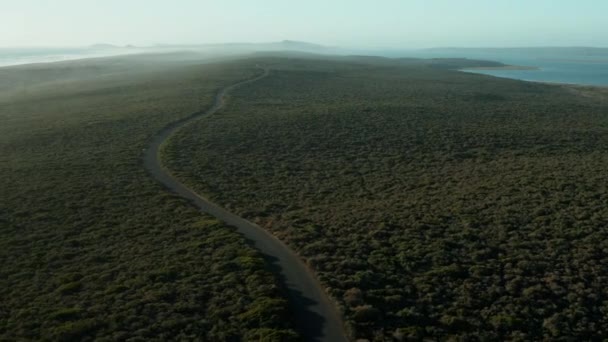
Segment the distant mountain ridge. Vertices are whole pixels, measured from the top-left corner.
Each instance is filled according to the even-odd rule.
[[[257,43],[241,43],[237,42],[233,43],[220,43],[198,44],[159,44],[149,48],[152,49],[167,49],[200,50],[227,51],[239,53],[244,53],[266,51],[287,51],[287,50],[304,52],[325,53],[339,53],[339,49],[335,48],[307,42],[291,40],[284,40],[279,42]]]
[[[116,45],[103,43],[98,43],[96,44],[91,45],[87,48],[94,49],[114,49],[121,48],[121,47]]]

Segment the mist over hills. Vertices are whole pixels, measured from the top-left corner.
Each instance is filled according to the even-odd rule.
[[[572,55],[581,56],[608,56],[608,48],[594,47],[489,47],[485,48],[453,47],[442,47],[418,49],[402,48],[378,49],[365,49],[353,47],[328,46],[310,42],[291,40],[285,40],[277,42],[253,43],[236,42],[232,43],[190,44],[160,44],[141,48],[149,50],[165,49],[202,50],[211,50],[235,53],[243,53],[265,51],[294,51],[343,55],[364,55],[390,57],[402,57],[424,55],[447,55],[451,57],[459,57],[466,55],[495,54],[553,56],[568,56]],[[116,46],[105,44],[109,47],[117,48]]]
[[[451,68],[468,64],[462,60],[490,61],[499,63],[486,66],[494,68],[506,65],[525,67],[529,70],[511,71],[492,71],[487,74],[533,81],[601,85],[608,85],[608,48],[586,47],[498,47],[479,48],[443,47],[423,49],[363,49],[328,46],[309,42],[292,40],[284,40],[276,42],[248,43],[244,42],[201,44],[159,44],[151,46],[115,45],[102,42],[85,47],[51,48],[0,48],[0,67],[5,66],[54,62],[116,56],[137,55],[147,55],[146,59],[196,63],[213,60],[222,60],[255,54],[259,56],[277,54],[301,58],[306,58],[305,54],[327,58],[336,58],[353,57],[359,60],[363,57],[400,59],[404,58],[437,60],[427,62],[433,67]]]
[[[608,48],[584,47],[535,47],[477,48],[443,47],[424,49],[403,49],[399,48],[385,49],[365,49],[328,46],[309,42],[293,40],[285,40],[276,42],[250,43],[243,42],[227,43],[195,44],[159,44],[151,46],[137,46],[129,45],[121,46],[103,42],[84,47],[38,47],[16,48],[0,48],[0,66],[50,62],[87,58],[132,54],[157,53],[194,52],[218,56],[231,56],[262,52],[288,51],[329,55],[338,55],[377,56],[393,58],[411,57],[416,58],[471,58],[503,61],[505,59],[517,59],[522,57],[531,58],[587,59],[608,60]]]
[[[323,54],[345,55],[350,54],[348,50],[311,43],[291,40],[284,40],[279,42],[257,43],[224,43],[202,44],[159,44],[151,46],[138,46],[130,45],[120,46],[108,43],[98,43],[83,47],[38,47],[0,48],[0,66],[6,66],[37,63],[57,62],[59,61],[133,54],[191,52],[199,53],[205,57],[214,56],[231,56],[248,54],[265,51],[290,51]]]
[[[157,52],[165,50],[178,51],[216,52],[230,54],[240,54],[265,51],[293,51],[328,54],[342,54],[347,50],[335,47],[331,47],[313,43],[291,40],[284,40],[277,42],[249,43],[245,42],[214,43],[206,44],[159,44],[144,48],[144,49]]]

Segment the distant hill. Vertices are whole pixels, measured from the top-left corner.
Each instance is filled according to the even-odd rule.
[[[608,48],[580,47],[532,47],[510,48],[473,48],[447,47],[410,50],[368,50],[348,49],[295,40],[284,40],[276,42],[254,43],[244,43],[240,42],[230,43],[196,44],[160,44],[149,47],[137,47],[144,52],[163,52],[186,51],[205,52],[217,54],[226,54],[231,55],[249,53],[286,51],[310,53],[329,55],[358,55],[379,56],[395,58],[401,57],[430,58],[465,58],[491,60],[499,60],[494,56],[505,57],[529,57],[546,59],[551,58],[571,58],[608,59]],[[112,50],[125,49],[125,47],[108,44],[95,44],[88,48],[94,50]]]
[[[97,43],[99,44],[94,44],[89,46],[90,49],[117,49],[122,47],[120,47],[115,45],[102,43]]]
[[[228,43],[206,44],[159,44],[150,49],[157,50],[183,50],[235,54],[261,52],[284,51],[289,51],[304,52],[322,54],[341,54],[342,50],[334,47],[330,47],[312,43],[292,40],[284,40],[279,42],[257,43]]]
[[[284,40],[279,42],[259,43],[226,43],[204,44],[158,44],[153,48],[170,49],[180,48],[187,49],[224,49],[237,50],[260,51],[265,51],[269,50],[273,51],[282,50],[309,51],[318,51],[331,50],[332,48],[317,44],[292,40]]]
[[[271,45],[277,46],[282,48],[302,50],[323,50],[330,49],[329,47],[317,44],[307,42],[288,40],[284,40],[278,43],[274,43]]]

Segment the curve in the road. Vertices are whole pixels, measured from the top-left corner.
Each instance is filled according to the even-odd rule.
[[[263,253],[287,290],[289,302],[295,317],[296,327],[306,341],[347,341],[342,319],[336,307],[323,290],[321,285],[301,259],[288,247],[278,239],[261,227],[234,214],[213,203],[186,186],[173,177],[169,171],[161,163],[159,151],[162,144],[170,135],[180,128],[204,115],[210,115],[218,111],[225,103],[225,95],[235,88],[254,82],[268,76],[269,70],[265,68],[263,74],[251,79],[239,82],[221,89],[216,95],[213,106],[205,111],[192,114],[167,126],[155,135],[144,152],[144,165],[150,174],[171,191],[189,200],[201,210],[234,227],[243,235],[254,244],[255,248]]]

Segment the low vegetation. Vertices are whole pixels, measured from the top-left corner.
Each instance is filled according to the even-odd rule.
[[[153,134],[168,123],[209,106],[218,88],[258,73],[252,61],[200,65],[164,61],[160,58],[125,57],[112,59],[0,69],[0,170],[2,202],[0,212],[0,340],[94,340],[111,341],[188,340],[229,341],[247,340],[282,341],[298,339],[291,326],[289,309],[275,278],[266,268],[264,259],[232,229],[199,212],[179,198],[168,193],[146,174],[141,163],[142,149]]]
[[[608,208],[608,182],[605,173],[608,162],[608,105],[601,91],[529,83],[462,73],[416,61],[376,62],[369,58],[347,62],[291,59],[268,61],[273,70],[268,78],[234,92],[225,110],[181,130],[166,147],[164,158],[178,177],[221,204],[262,225],[293,246],[303,256],[342,307],[354,336],[376,340],[458,339],[485,340],[598,340],[608,335]]]

